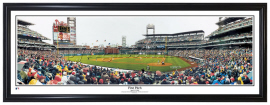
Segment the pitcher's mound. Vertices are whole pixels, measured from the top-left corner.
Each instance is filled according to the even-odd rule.
[[[148,63],[149,66],[169,66],[173,65],[170,63],[166,63],[163,65],[161,64],[163,63]]]

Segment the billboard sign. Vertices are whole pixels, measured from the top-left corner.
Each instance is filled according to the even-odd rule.
[[[70,34],[68,33],[63,33],[63,40],[70,40]]]
[[[58,21],[57,18],[53,24],[53,40],[54,44],[56,44],[58,40],[58,45],[59,43],[62,44],[72,44],[76,43],[76,27],[68,25],[68,24],[62,21]],[[74,19],[75,21],[75,18]]]
[[[64,21],[58,21],[56,18],[55,23],[56,25],[61,26],[67,26],[67,23],[62,22]]]
[[[58,26],[54,25],[53,24],[53,28],[54,32],[58,32]]]
[[[165,46],[164,46],[160,45],[162,46],[157,46],[157,48],[165,48]]]
[[[72,29],[72,30],[69,31],[72,33],[76,33],[76,31]]]
[[[65,40],[65,41],[69,41],[70,39],[70,34],[68,33],[63,33],[59,32],[61,33],[57,32],[54,32],[53,40],[55,40],[56,42],[58,36],[58,41]]]

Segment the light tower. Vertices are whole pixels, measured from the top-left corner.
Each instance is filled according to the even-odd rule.
[[[126,47],[126,36],[122,36],[122,47]]]
[[[146,28],[146,34],[148,34],[148,31],[149,29],[153,29],[153,34],[155,34],[155,25],[151,24],[148,24]]]

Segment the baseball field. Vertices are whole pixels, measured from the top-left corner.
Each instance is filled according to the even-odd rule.
[[[144,68],[146,71],[147,69],[147,65],[149,65],[150,69],[150,71],[156,71],[158,70],[164,72],[171,71],[191,66],[191,65],[180,58],[172,56],[156,55],[86,55],[82,56],[65,56],[65,59],[68,60],[77,62],[79,61],[85,64],[89,64],[93,65],[102,66],[106,67],[123,69],[134,70],[140,70]],[[164,64],[161,63],[164,62]]]

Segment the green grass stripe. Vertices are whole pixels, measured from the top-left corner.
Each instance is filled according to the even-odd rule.
[[[114,58],[121,57],[129,57],[130,55],[89,55],[85,55],[83,56],[78,56],[70,57],[66,56],[67,60],[75,61],[79,61],[81,58],[81,62],[87,64],[109,67],[114,68],[126,69],[133,70],[141,70],[143,67],[146,71],[147,64],[150,63],[157,63],[159,59],[159,62],[163,61],[162,60],[163,55],[147,55],[147,57],[151,57],[154,56],[154,58],[145,58],[145,55],[131,55],[133,57],[138,56],[137,58],[126,58],[116,59],[110,62],[95,61],[95,59],[104,58],[106,59],[111,58],[114,56]],[[170,56],[166,56],[165,64],[166,63],[170,63],[173,65],[169,66],[150,66],[150,71],[155,71],[159,70],[163,72],[175,70],[175,69],[171,68],[174,66],[181,66],[182,68],[190,66],[188,63],[177,57]],[[140,59],[141,56],[142,58],[142,60],[138,60]],[[159,57],[161,58],[156,58]],[[89,56],[89,60],[88,59]]]

